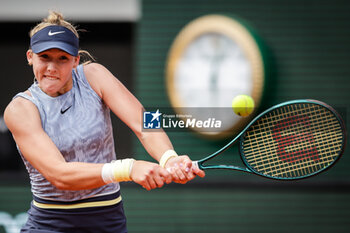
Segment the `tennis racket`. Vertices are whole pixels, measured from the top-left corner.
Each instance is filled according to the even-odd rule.
[[[242,171],[256,174],[268,178],[284,180],[292,180],[304,178],[312,176],[324,171],[334,165],[344,152],[346,140],[346,128],[339,114],[330,106],[322,102],[315,100],[295,100],[282,103],[272,107],[263,112],[256,117],[231,141],[222,148],[214,153],[198,161],[194,161],[194,165],[203,170],[210,169],[226,169]],[[246,167],[240,167],[232,165],[211,165],[206,163],[220,154],[234,144],[239,139],[239,153],[243,162]]]

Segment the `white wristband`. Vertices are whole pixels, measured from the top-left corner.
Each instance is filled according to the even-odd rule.
[[[114,182],[132,181],[130,175],[134,161],[134,159],[124,159],[122,160],[118,160],[110,162],[112,163],[107,163],[103,165],[101,173],[101,176],[103,180],[106,184]]]
[[[167,150],[162,156],[159,162],[160,166],[164,168],[168,160],[173,157],[177,157],[178,155],[175,151],[170,149],[171,150]]]
[[[105,163],[102,168],[101,175],[101,176],[103,180],[106,184],[114,182],[113,179],[112,164],[110,163]]]

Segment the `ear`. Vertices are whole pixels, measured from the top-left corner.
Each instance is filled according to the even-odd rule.
[[[33,58],[33,53],[31,49],[27,50],[26,54],[28,63],[30,66],[34,63],[32,62]]]
[[[80,55],[79,55],[75,57],[73,68],[76,68],[79,64],[80,59]]]

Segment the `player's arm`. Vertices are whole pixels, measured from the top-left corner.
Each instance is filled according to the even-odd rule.
[[[5,110],[4,115],[4,119],[16,142],[21,152],[27,161],[35,168],[50,182],[59,189],[72,190],[89,189],[101,186],[105,184],[101,177],[101,172],[102,164],[93,164],[74,162],[66,162],[59,150],[43,129],[41,123],[40,115],[35,105],[31,102],[23,98],[16,98],[10,102],[10,103]]]
[[[84,67],[85,74],[90,84],[95,91],[103,100],[107,105],[137,136],[144,147],[151,156],[159,162],[164,153],[173,147],[166,133],[162,131],[156,132],[146,132],[142,131],[142,121],[143,107],[133,94],[127,90],[127,89],[113,74],[100,64],[92,63]],[[176,172],[176,179],[187,181],[193,179],[197,173],[187,172],[188,170],[192,171],[192,161],[186,156],[180,156],[177,158],[173,158],[169,159],[174,165],[177,164],[179,169],[174,169]],[[199,170],[201,177],[203,172]]]
[[[162,154],[169,149],[174,149],[166,134],[162,132],[158,132],[146,133],[141,130],[142,122],[142,117],[143,107],[133,94],[111,73],[101,65],[96,63],[92,63],[84,67],[85,74],[91,86],[113,112],[116,115],[133,131],[139,139],[149,154],[155,159],[159,161]]]
[[[42,128],[41,123],[40,115],[35,105],[31,102],[22,98],[16,98],[8,105],[4,113],[4,119],[16,142],[25,159],[45,177],[50,182],[59,189],[68,190],[75,190],[90,189],[102,186],[106,184],[101,175],[104,164],[100,164],[77,162],[66,162],[63,156],[53,142]],[[155,165],[150,162],[148,167],[143,167],[143,176],[139,176],[138,183],[148,190],[160,187],[165,183],[161,176],[164,172],[155,177],[150,175]],[[117,179],[119,170],[112,174],[116,174],[111,181],[126,181]],[[133,169],[127,171],[123,175],[125,180],[125,175],[129,181],[130,174]],[[111,167],[114,169],[115,163]],[[170,182],[170,178],[165,181]]]

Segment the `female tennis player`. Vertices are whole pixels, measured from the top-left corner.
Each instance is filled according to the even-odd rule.
[[[143,107],[137,99],[102,65],[92,62],[81,64],[80,57],[89,53],[79,50],[79,38],[76,28],[70,23],[64,20],[60,13],[51,12],[48,17],[30,31],[30,47],[26,54],[28,62],[33,68],[35,82],[27,90],[16,95],[6,108],[4,115],[5,122],[12,133],[29,174],[33,198],[27,222],[21,232],[127,232],[125,216],[121,199],[119,182],[132,181],[149,190],[159,187],[171,182],[185,183],[197,176],[204,177],[204,172],[196,168],[192,168],[192,162],[188,156],[178,156],[166,134],[162,132],[143,133],[141,119]],[[110,115],[110,110],[131,128],[148,152],[158,163],[130,159],[116,160]]]

